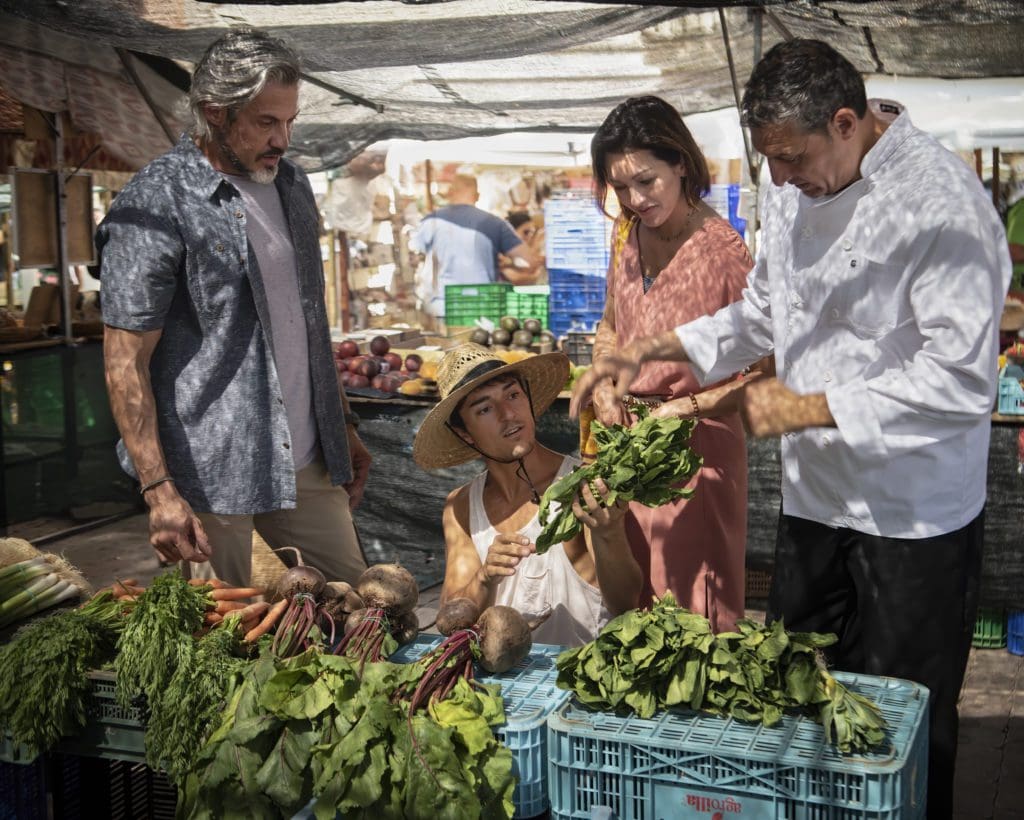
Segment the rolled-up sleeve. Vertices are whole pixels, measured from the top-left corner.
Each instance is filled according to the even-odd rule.
[[[676,333],[690,361],[692,370],[701,384],[714,383],[735,373],[773,351],[771,316],[765,263],[760,258],[748,275],[741,299],[718,310],[714,315],[701,317],[677,328]]]
[[[179,283],[179,272],[185,253],[182,237],[170,218],[156,210],[155,204],[127,189],[116,198],[110,211],[98,229],[96,237],[102,292],[102,316],[105,324],[127,330],[146,331],[161,329]]]

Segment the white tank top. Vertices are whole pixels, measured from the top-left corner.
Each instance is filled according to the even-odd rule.
[[[515,574],[504,578],[497,586],[495,603],[515,608],[530,620],[552,609],[551,616],[532,633],[534,642],[568,646],[578,646],[592,640],[611,616],[605,605],[599,589],[583,580],[574,569],[565,552],[563,544],[556,544],[543,555],[531,554],[520,562]],[[483,491],[487,475],[486,471],[474,479],[470,486],[469,508],[471,537],[483,563],[497,533],[487,517],[483,502]],[[536,514],[520,532],[534,542],[542,530]],[[567,473],[580,462],[573,457],[565,456],[555,480]]]

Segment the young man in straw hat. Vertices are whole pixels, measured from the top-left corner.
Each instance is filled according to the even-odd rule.
[[[599,498],[585,485],[573,505],[573,513],[586,525],[578,536],[537,556],[534,543],[541,531],[538,515],[540,496],[550,484],[580,464],[577,459],[554,452],[537,442],[535,419],[549,407],[568,378],[569,361],[562,353],[542,354],[509,365],[482,346],[465,344],[447,353],[438,368],[439,403],[428,414],[416,436],[413,452],[416,463],[426,469],[450,467],[482,456],[487,469],[474,480],[450,493],[443,512],[447,565],[441,601],[456,597],[469,597],[482,607],[498,604],[513,606],[529,618],[549,615],[533,636],[539,642],[566,645],[585,644],[613,615],[636,606],[643,576],[626,540],[623,519],[625,506],[604,504],[606,486],[596,481]]]

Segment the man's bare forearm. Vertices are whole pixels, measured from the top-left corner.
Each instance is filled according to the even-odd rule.
[[[106,327],[104,337],[105,378],[113,416],[137,472],[140,483],[144,485],[169,474],[159,438],[156,409],[149,372],[150,358],[160,336],[160,331],[141,333]]]

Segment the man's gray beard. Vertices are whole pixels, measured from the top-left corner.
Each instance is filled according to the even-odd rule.
[[[218,129],[215,133],[219,149],[239,175],[243,175],[258,184],[271,184],[275,181],[279,166],[275,164],[273,168],[262,168],[252,169],[245,165],[228,143],[223,129]]]

